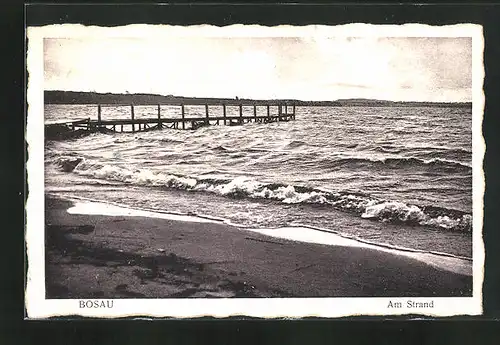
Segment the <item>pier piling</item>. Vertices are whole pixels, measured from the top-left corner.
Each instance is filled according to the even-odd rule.
[[[186,117],[186,106],[199,106],[199,103],[193,104],[178,103],[172,104],[181,108],[181,119],[177,116],[170,117],[162,115],[161,104],[156,104],[156,114],[150,117],[145,117],[135,118],[135,104],[97,104],[97,119],[92,120],[89,118],[54,124],[47,124],[46,127],[62,128],[59,126],[65,126],[66,130],[75,132],[82,129],[91,132],[99,131],[104,132],[138,132],[164,128],[181,129],[195,129],[212,124],[224,123],[224,125],[240,125],[251,122],[269,123],[274,122],[295,120],[296,112],[296,104],[289,105],[277,102],[262,103],[253,101],[244,103],[240,99],[237,103],[230,101],[226,103],[221,102],[222,110],[222,115],[217,111],[218,114],[210,114],[210,104],[204,102],[205,114],[198,114],[191,117]],[[102,119],[102,108],[107,106],[116,107],[130,107],[130,118],[114,119]],[[227,105],[235,107],[239,107],[237,113],[227,112]],[[252,107],[253,111],[244,115],[243,106]],[[267,113],[259,114],[258,107],[265,107]],[[272,112],[270,107],[278,106],[277,114]],[[155,106],[155,104],[147,104],[150,106]]]
[[[161,114],[161,107],[159,103],[157,106],[157,113],[158,121],[157,128],[158,130],[162,129]]]
[[[102,109],[101,108],[101,104],[98,104],[98,119],[97,126],[100,127],[101,125],[101,113]]]
[[[131,104],[131,113],[132,125],[131,123],[132,127],[132,132],[135,132],[135,125],[134,118],[135,120],[134,106],[135,105]]]
[[[181,109],[182,125],[182,129],[185,129],[185,111],[184,104],[181,105]]]

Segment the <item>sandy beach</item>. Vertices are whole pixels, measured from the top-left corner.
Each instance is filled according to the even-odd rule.
[[[46,196],[46,298],[111,298],[284,297],[429,297],[470,296],[472,292],[472,277],[438,269],[417,260],[373,249],[305,243],[266,236],[224,224],[189,222],[141,217],[85,215],[67,213],[72,202]]]

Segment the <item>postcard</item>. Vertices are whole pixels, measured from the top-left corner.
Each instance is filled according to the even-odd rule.
[[[28,319],[71,316],[107,318],[124,317],[165,317],[169,318],[228,317],[288,318],[362,316],[444,316],[481,314],[484,253],[482,233],[484,181],[482,166],[485,146],[481,132],[484,106],[483,27],[471,24],[432,26],[419,24],[377,25],[355,23],[337,26],[266,26],[252,25],[210,26],[130,25],[117,28],[69,24],[27,27],[27,180],[26,229],[27,261],[26,307]]]

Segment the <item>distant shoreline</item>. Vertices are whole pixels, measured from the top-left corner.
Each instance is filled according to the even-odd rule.
[[[302,106],[335,106],[339,107],[346,106],[385,107],[448,107],[472,108],[472,102],[457,102],[453,103],[437,102],[399,102],[382,100],[364,99],[349,99],[326,101],[307,101],[288,99],[257,100],[240,98],[241,99],[183,97],[170,95],[166,96],[154,94],[124,94],[68,91],[50,91],[44,91],[44,104],[125,104],[148,105],[168,104],[171,105],[181,104],[200,105],[219,105],[223,104],[230,105],[273,105],[284,104]]]

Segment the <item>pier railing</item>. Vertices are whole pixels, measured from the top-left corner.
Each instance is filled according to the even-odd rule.
[[[96,119],[89,118],[60,123],[46,125],[46,132],[57,132],[57,128],[61,129],[65,128],[69,131],[108,132],[138,132],[168,128],[177,129],[189,129],[193,130],[202,127],[212,125],[242,125],[249,122],[264,123],[287,121],[295,120],[296,107],[295,104],[284,104],[275,105],[267,104],[255,104],[251,105],[245,104],[234,105],[220,104],[218,105],[210,104],[157,104],[156,116],[151,117],[136,117],[136,107],[151,107],[151,105],[131,104],[97,104],[97,115]],[[106,119],[103,115],[103,109],[107,107],[129,107],[130,111],[130,117],[117,119],[113,118]],[[168,106],[172,111],[172,107],[177,108],[180,112],[180,117],[167,117],[163,116],[161,106]],[[199,106],[204,107],[204,114],[198,111],[196,116],[187,116],[187,109],[191,107],[197,107],[199,110]],[[228,107],[234,108],[238,108],[237,114],[228,114]],[[243,107],[253,107],[253,112],[245,114]],[[214,114],[214,108],[222,108],[222,113]]]

